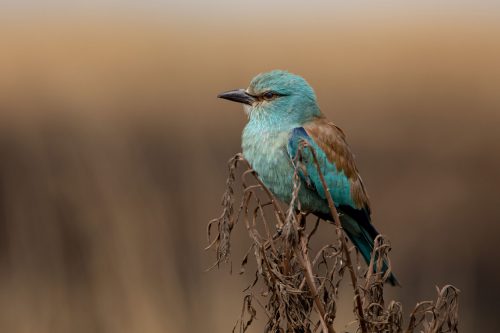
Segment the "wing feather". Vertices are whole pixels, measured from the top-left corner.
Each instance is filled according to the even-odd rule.
[[[365,209],[370,211],[370,202],[365,188],[356,166],[354,156],[347,143],[345,134],[339,127],[323,118],[317,118],[312,121],[304,125],[299,131],[295,130],[291,140],[297,140],[298,136],[301,140],[312,141],[326,157],[326,161],[322,160],[319,155],[319,162],[326,178],[328,177],[328,173],[335,173],[335,169],[346,177],[349,183],[350,195],[356,209]],[[334,180],[332,185],[339,184],[342,180],[338,175],[332,178]],[[316,188],[319,193],[323,192],[317,187],[321,184],[316,184]],[[332,172],[332,165],[334,167]]]

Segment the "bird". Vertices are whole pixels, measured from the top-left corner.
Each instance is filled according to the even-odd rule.
[[[297,164],[297,155],[300,149],[299,187],[298,200],[302,211],[313,214],[325,220],[334,221],[328,203],[328,199],[313,156],[312,149],[338,213],[342,228],[368,265],[374,246],[375,237],[379,234],[371,222],[371,211],[369,197],[355,163],[354,156],[348,144],[343,130],[328,120],[319,108],[316,95],[313,89],[303,77],[283,70],[273,70],[256,75],[246,89],[237,89],[218,94],[219,98],[243,104],[248,121],[242,132],[242,153],[265,186],[281,201],[288,203],[292,200],[295,168]],[[392,285],[400,285],[392,272],[386,282]],[[384,264],[383,271],[387,270],[388,265]],[[310,149],[301,149],[306,144]]]

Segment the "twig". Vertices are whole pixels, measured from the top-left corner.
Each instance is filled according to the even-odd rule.
[[[359,318],[362,333],[367,333],[367,330],[365,322],[360,294],[357,284],[356,274],[353,267],[351,259],[350,254],[347,247],[344,236],[341,231],[343,229],[333,200],[328,187],[325,180],[318,161],[314,150],[311,146],[304,142],[303,145],[304,148],[309,148],[313,157],[314,162],[323,187],[326,195],[330,212],[333,218],[337,228],[337,233],[342,245],[342,246],[346,260],[346,265],[350,273],[351,281],[353,286],[355,297],[357,313]]]
[[[332,325],[328,325],[325,320],[326,318],[326,312],[323,304],[319,297],[319,294],[314,280],[314,276],[311,263],[309,258],[308,251],[308,240],[307,236],[301,230],[299,233],[300,244],[300,248],[295,247],[294,249],[297,257],[298,257],[305,271],[305,279],[308,286],[310,290],[311,295],[314,299],[314,303],[317,309],[320,316],[320,320],[322,328],[324,333],[336,333]],[[299,222],[304,217],[299,213]]]

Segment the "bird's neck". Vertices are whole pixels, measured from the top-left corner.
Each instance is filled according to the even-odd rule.
[[[254,117],[250,118],[244,130],[254,133],[252,134],[267,133],[272,133],[289,132],[294,128],[302,126],[299,122],[294,122],[281,120],[277,117]]]
[[[288,139],[290,131],[294,128],[300,126],[299,124],[283,123],[285,122],[280,123],[275,119],[251,117],[244,129],[242,135],[242,146],[244,154],[246,158],[251,158],[254,153],[258,155],[262,150],[270,150],[272,147],[284,145]]]
[[[273,106],[261,107],[259,106],[250,108],[248,111],[249,121],[246,127],[249,130],[253,132],[287,132],[308,122],[314,119],[322,116],[320,109],[314,101],[314,103],[309,100],[302,99],[293,103],[277,104]]]

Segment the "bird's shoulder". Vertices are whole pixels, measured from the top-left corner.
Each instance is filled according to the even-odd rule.
[[[352,178],[357,172],[354,156],[347,142],[345,134],[340,127],[329,121],[326,118],[323,117],[317,118],[303,125],[303,129],[307,134],[319,147],[323,151],[330,162],[335,164],[339,170],[342,170],[348,178]]]
[[[335,164],[337,170],[342,171],[349,180],[351,185],[351,191],[354,201],[358,207],[365,207],[369,209],[369,199],[362,180],[355,163],[355,158],[347,142],[346,136],[343,130],[332,122],[323,117],[318,117],[305,124],[301,127],[306,135],[310,137],[326,156],[327,160],[331,163]]]

